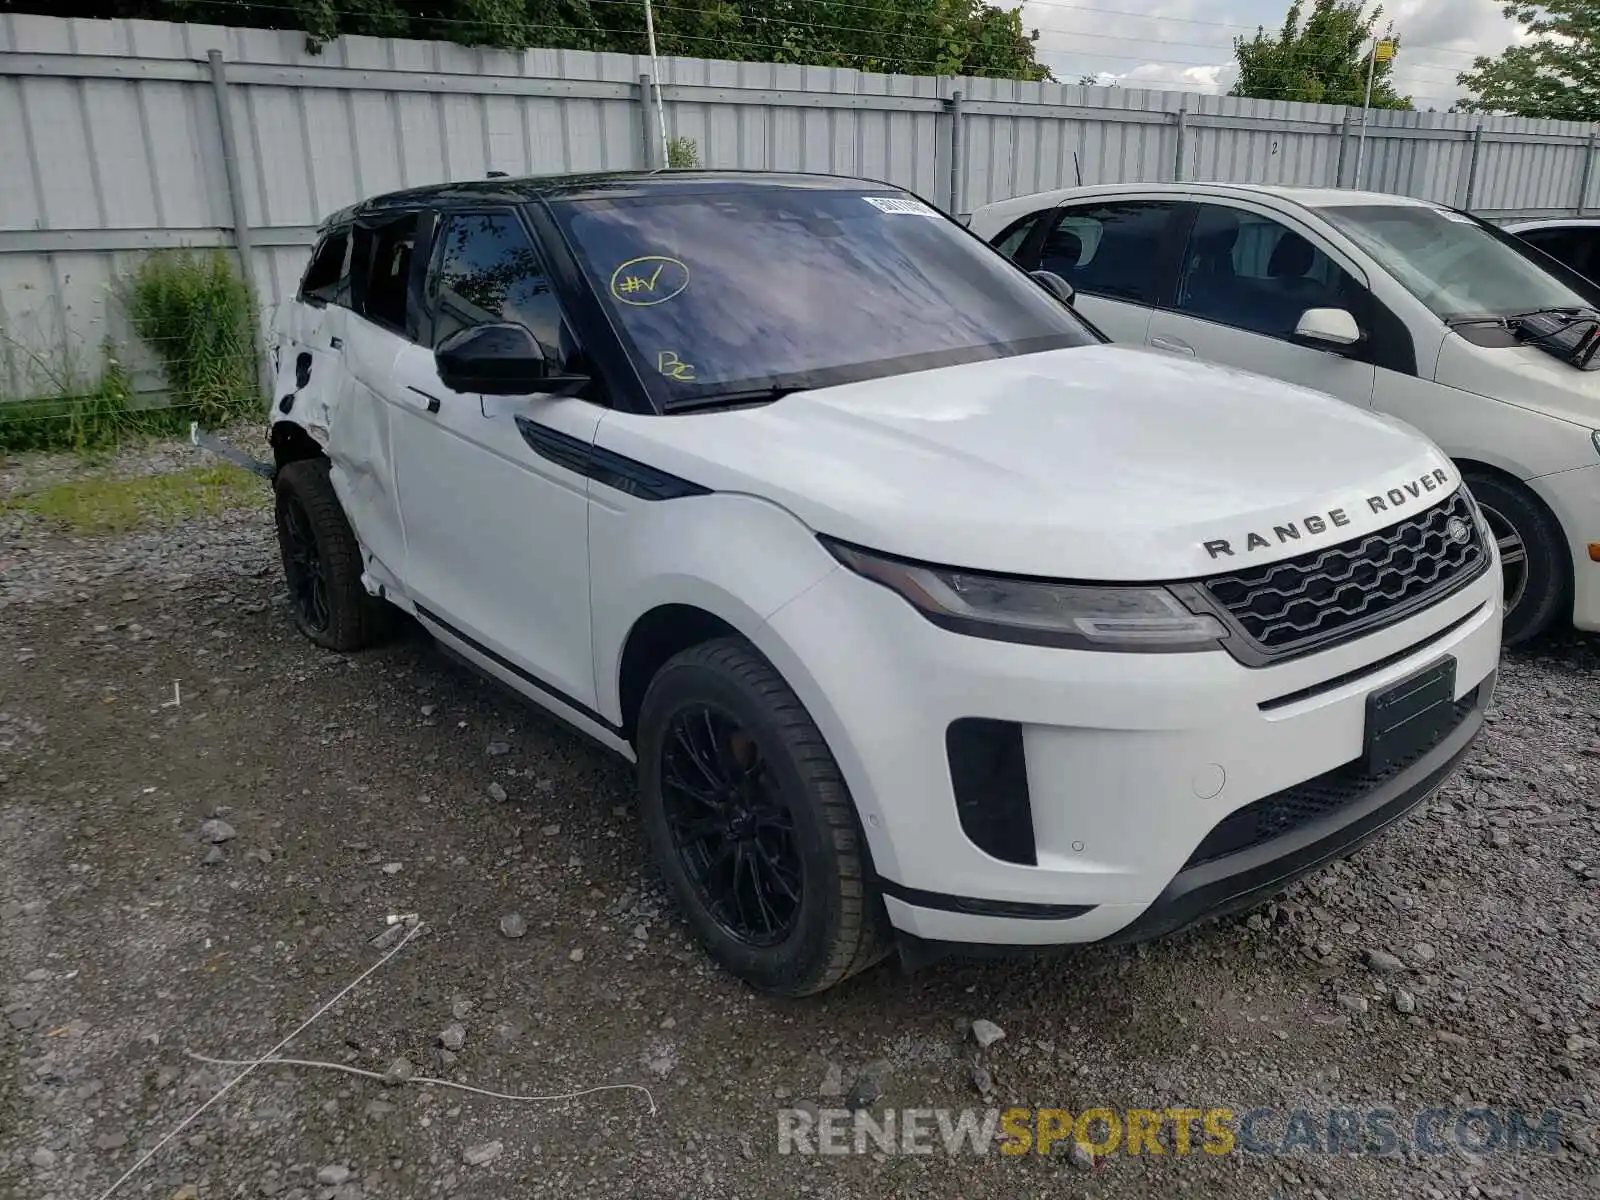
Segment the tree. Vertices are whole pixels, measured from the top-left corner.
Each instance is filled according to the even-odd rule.
[[[1456,80],[1476,94],[1460,104],[1465,111],[1507,113],[1525,117],[1585,121],[1600,120],[1600,0],[1551,0],[1542,4],[1514,2],[1503,7],[1504,15],[1520,24],[1533,39],[1504,50],[1498,58],[1476,57],[1473,68],[1460,74]]]
[[[1364,99],[1372,40],[1383,11],[1381,5],[1366,16],[1364,0],[1314,0],[1303,25],[1304,0],[1292,0],[1280,33],[1270,36],[1260,27],[1253,39],[1235,38],[1234,46],[1240,78],[1230,93],[1234,96],[1360,106]],[[1376,63],[1370,104],[1375,108],[1411,109],[1411,99],[1396,93],[1390,80],[1393,61]]]
[[[838,66],[878,72],[976,75],[1041,80],[1051,76],[1035,55],[1037,33],[1025,31],[1019,12],[979,0],[880,0],[870,5],[846,0],[672,0],[656,4],[654,15],[659,53],[694,57]],[[314,50],[342,33],[429,39],[515,50],[536,46],[642,54],[647,48],[642,0],[344,0],[0,0],[0,12],[38,12],[56,16],[131,17],[301,30]]]

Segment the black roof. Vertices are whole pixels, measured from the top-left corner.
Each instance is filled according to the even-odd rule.
[[[449,183],[394,192],[369,198],[328,217],[328,223],[417,206],[446,207],[525,203],[539,201],[635,196],[656,192],[700,193],[768,187],[804,190],[851,190],[862,189],[904,191],[895,185],[864,178],[818,174],[727,170],[674,170],[653,172],[634,170],[613,172],[484,179]]]

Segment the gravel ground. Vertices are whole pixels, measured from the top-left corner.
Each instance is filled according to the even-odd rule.
[[[1507,658],[1493,721],[1464,771],[1395,833],[1309,879],[1265,911],[1139,948],[1092,948],[1028,960],[945,962],[908,974],[887,965],[806,1003],[763,999],[709,967],[665,903],[645,860],[626,767],[449,661],[419,635],[348,659],[315,650],[289,628],[265,505],[213,519],[104,539],[68,539],[20,515],[0,516],[0,1195],[93,1200],[234,1073],[190,1058],[262,1055],[382,956],[386,914],[418,913],[426,924],[404,948],[295,1039],[285,1053],[385,1073],[403,1056],[414,1072],[521,1095],[641,1082],[651,1091],[603,1090],[576,1100],[521,1103],[310,1068],[262,1067],[196,1118],[115,1194],[189,1200],[219,1197],[885,1197],[1570,1197],[1599,1195],[1600,803],[1600,643],[1568,635]],[[1324,1130],[1329,1109],[1394,1109],[1402,1131],[1422,1108],[1560,1111],[1559,1146],[1517,1153],[1229,1154],[1154,1154],[780,1156],[777,1110],[871,1099],[872,1110],[943,1107],[1306,1109]],[[6,480],[64,477],[71,466],[29,464],[0,470]],[[972,1021],[992,1021],[1006,1036],[980,1049]],[[1275,1116],[1257,1136],[1283,1142],[1289,1128]],[[189,461],[157,447],[150,470]]]

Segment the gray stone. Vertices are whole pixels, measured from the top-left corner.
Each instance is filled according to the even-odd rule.
[[[421,714],[424,718],[431,717],[436,710],[436,706],[432,704],[426,704],[421,706],[420,710]]]
[[[31,983],[38,983],[47,981],[50,977],[49,971],[42,968],[29,971],[24,977],[24,982]]]
[[[439,1033],[439,1043],[445,1050],[454,1052],[459,1051],[463,1048],[466,1040],[466,1031],[460,1023],[452,1023]]]
[[[30,1162],[34,1167],[44,1170],[52,1169],[56,1164],[57,1160],[57,1154],[47,1147],[40,1146],[31,1154]]]
[[[1392,973],[1405,970],[1405,966],[1401,959],[1386,951],[1375,949],[1370,949],[1365,952],[1365,958],[1367,966],[1374,971],[1382,973]]]
[[[118,1149],[126,1145],[128,1140],[125,1131],[111,1131],[97,1138],[95,1144],[101,1150],[113,1150]]]
[[[1068,1153],[1069,1162],[1075,1169],[1084,1170],[1092,1170],[1095,1166],[1094,1154],[1073,1137]]]
[[[408,1058],[402,1056],[393,1060],[385,1076],[385,1082],[392,1085],[402,1084],[413,1077],[415,1073],[415,1068]]]
[[[528,926],[525,918],[519,913],[511,913],[502,917],[499,927],[502,934],[508,938],[517,939],[525,936]]]
[[[993,1022],[986,1019],[980,1018],[972,1022],[970,1028],[971,1035],[981,1048],[986,1048],[1001,1040],[1006,1036],[1004,1030]]]
[[[473,1008],[473,1002],[469,999],[462,997],[454,1000],[451,1008],[452,1016],[458,1020],[463,1020],[470,1014]]]
[[[38,1014],[32,1005],[24,1004],[13,1009],[7,1013],[7,1020],[15,1030],[26,1030],[32,1027],[38,1020]]]
[[[1337,1004],[1349,1013],[1359,1015],[1368,1012],[1368,1002],[1366,997],[1347,993],[1342,993],[1337,996]]]
[[[1398,988],[1395,992],[1393,998],[1394,1007],[1397,1012],[1408,1015],[1416,1012],[1416,999],[1412,993],[1403,988]]]
[[[991,1072],[981,1065],[973,1065],[971,1072],[971,1079],[974,1087],[980,1095],[987,1096],[995,1089]]]
[[[499,782],[492,782],[487,785],[486,792],[490,799],[499,802],[505,802],[508,798],[508,794],[505,788]]]
[[[225,855],[220,845],[213,844],[208,850],[202,860],[202,866],[213,866],[218,865],[225,861]]]
[[[219,818],[213,818],[202,822],[199,831],[199,839],[206,842],[217,844],[229,841],[237,837],[237,832],[230,824]]]
[[[570,961],[574,963],[582,963],[585,953],[581,947],[575,948],[570,951],[568,956]]]
[[[494,757],[502,756],[510,752],[511,747],[508,742],[500,741],[494,741],[489,744],[487,748],[487,752],[489,756]]]
[[[1414,959],[1421,963],[1428,963],[1434,960],[1437,953],[1435,947],[1427,942],[1419,942],[1414,945],[1412,952]]]
[[[504,1152],[504,1144],[498,1140],[467,1147],[463,1150],[462,1157],[465,1164],[471,1166],[483,1166],[497,1159]]]
[[[868,1108],[884,1095],[891,1066],[884,1060],[875,1060],[864,1067],[853,1083],[845,1099],[846,1107],[853,1111]]]
[[[317,1174],[318,1183],[325,1186],[336,1187],[342,1186],[350,1179],[352,1172],[348,1166],[343,1164],[332,1164],[321,1167]]]

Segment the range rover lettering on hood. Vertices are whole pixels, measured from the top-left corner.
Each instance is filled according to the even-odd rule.
[[[1241,539],[1212,539],[1201,543],[1211,559],[1236,556],[1235,544],[1246,554],[1299,540],[1303,534],[1315,536],[1325,533],[1330,529],[1349,525],[1352,521],[1346,509],[1342,507],[1273,526],[1269,532],[1251,530]],[[1382,493],[1364,497],[1364,503],[1373,514],[1402,509],[1448,487],[1449,477],[1443,469],[1435,469],[1427,474],[1389,489]]]

